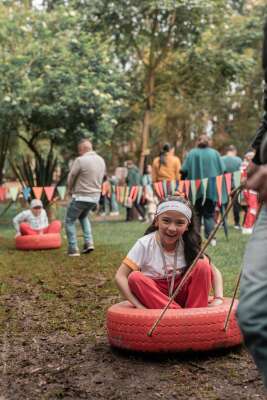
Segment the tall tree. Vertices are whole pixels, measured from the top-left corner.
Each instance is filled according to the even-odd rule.
[[[202,34],[210,24],[219,24],[225,2],[220,0],[174,0],[151,0],[147,1],[139,0],[115,0],[111,2],[106,0],[75,1],[76,6],[83,7],[85,13],[87,8],[88,21],[95,29],[109,34],[116,46],[117,55],[127,67],[143,67],[143,96],[144,104],[142,129],[141,133],[142,139],[140,166],[143,167],[144,157],[149,146],[151,119],[151,115],[154,109],[157,93],[156,82],[157,74],[169,53],[174,50],[189,48],[200,40]]]

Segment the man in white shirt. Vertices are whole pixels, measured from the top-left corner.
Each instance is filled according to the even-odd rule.
[[[102,157],[101,157],[95,152],[93,150],[91,142],[87,139],[83,139],[78,145],[78,149],[79,157],[76,158],[72,165],[69,173],[67,182],[69,194],[73,197],[68,206],[66,214],[65,225],[68,242],[68,256],[79,256],[80,254],[77,243],[75,223],[78,218],[82,228],[84,240],[84,247],[82,251],[83,254],[91,252],[94,248],[91,226],[90,222],[88,218],[89,211],[95,208],[99,201],[103,179],[105,171],[105,163]]]

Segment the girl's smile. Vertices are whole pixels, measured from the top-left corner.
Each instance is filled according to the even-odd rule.
[[[156,225],[158,228],[159,237],[162,245],[167,251],[171,251],[175,249],[176,244],[179,239],[184,233],[188,228],[188,221],[186,217],[181,213],[177,211],[166,211],[158,216],[156,223]]]

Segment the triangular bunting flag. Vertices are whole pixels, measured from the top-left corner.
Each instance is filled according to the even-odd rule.
[[[203,197],[202,204],[203,206],[206,200],[206,196],[208,183],[208,178],[203,178],[201,182],[203,187]]]
[[[235,171],[233,174],[233,179],[234,187],[236,188],[240,186],[241,180],[241,171]]]
[[[61,200],[64,200],[66,192],[66,186],[57,186],[57,191]]]
[[[161,196],[159,197],[164,198],[165,197],[164,194],[163,186],[163,182],[161,180],[159,183],[158,181],[158,186]]]
[[[132,197],[133,202],[135,202],[136,199],[138,194],[139,187],[137,185],[136,187],[135,185],[134,190]]]
[[[32,187],[33,192],[36,199],[40,200],[42,195],[43,189],[42,187]]]
[[[124,191],[124,198],[123,202],[124,204],[127,200],[129,195],[129,187],[127,186],[125,186]]]
[[[49,186],[51,187],[44,187],[44,191],[49,202],[52,200],[54,194],[55,188],[54,186]]]
[[[212,199],[216,199],[216,193],[217,195],[216,186],[216,177],[210,177],[209,180],[209,187],[211,194],[210,194]]]
[[[180,180],[178,187],[178,191],[182,194],[184,193],[185,181],[184,180]],[[189,190],[188,191],[189,193]]]
[[[156,182],[154,184],[154,189],[158,197],[161,198],[161,193],[159,189],[159,184],[160,183]]]
[[[221,176],[216,176],[216,185],[217,189],[218,199],[219,206],[221,206],[222,202],[222,183],[223,175],[219,175]]]
[[[176,186],[176,181],[170,181],[170,187],[171,195],[174,195]]]
[[[184,183],[186,195],[187,199],[189,197],[190,185],[190,180],[184,180]]]
[[[139,204],[142,198],[143,192],[143,187],[140,186],[138,190],[136,201],[138,205]]]
[[[195,205],[196,201],[196,194],[197,190],[196,185],[196,181],[194,180],[190,180],[191,188],[192,204]]]
[[[228,195],[229,195],[231,191],[232,181],[232,174],[230,173],[225,173],[224,178],[225,176],[226,187]]]
[[[195,182],[196,190],[197,192],[200,187],[201,183],[201,179],[196,179]]]
[[[31,188],[29,187],[24,187],[22,190],[23,196],[26,201],[29,199],[31,192]]]
[[[16,186],[17,187],[10,187],[9,189],[9,193],[11,197],[11,199],[15,202],[17,199],[18,194],[19,190],[20,189]]]
[[[164,196],[162,197],[167,197],[168,193],[167,186],[167,182],[168,181],[164,180],[162,182],[162,187]]]
[[[0,201],[4,201],[6,198],[6,188],[4,187],[0,187]]]

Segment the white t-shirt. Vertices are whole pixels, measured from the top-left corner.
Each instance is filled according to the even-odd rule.
[[[141,271],[145,275],[151,277],[155,279],[159,279],[166,278],[165,270],[159,245],[156,238],[156,231],[139,239],[132,248],[129,252],[126,257],[123,261],[123,263],[133,270],[137,271]],[[177,271],[178,275],[180,270],[186,266],[186,262],[184,254],[184,245],[182,240],[180,240],[178,248],[177,261]],[[164,252],[168,274],[171,275],[173,270],[175,259],[175,252]]]
[[[34,216],[34,215],[31,210],[26,210],[21,212],[16,216],[14,217],[13,222],[15,228],[18,233],[20,232],[19,225],[23,222],[27,222],[31,227],[33,229],[37,230],[46,228],[49,224],[48,225],[48,220],[46,212],[43,208],[39,216]]]

